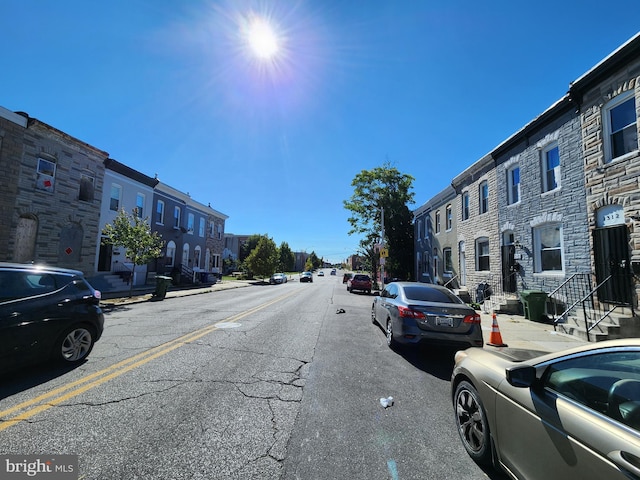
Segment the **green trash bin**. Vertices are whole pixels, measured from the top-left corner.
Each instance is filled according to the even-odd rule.
[[[527,319],[538,322],[546,322],[546,311],[547,293],[542,291],[530,290],[524,290],[520,292],[521,301],[523,305],[524,315]]]
[[[159,300],[163,300],[166,296],[168,288],[172,281],[172,277],[158,275],[156,278],[156,288],[153,297]]]

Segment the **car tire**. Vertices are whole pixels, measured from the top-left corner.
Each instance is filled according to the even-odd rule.
[[[492,465],[492,460],[491,441],[490,437],[489,426],[486,413],[479,395],[477,391],[472,384],[466,381],[462,381],[456,388],[454,396],[454,405],[456,426],[464,447],[470,457],[477,463],[483,465]]]
[[[79,363],[85,360],[92,350],[95,343],[95,332],[93,328],[87,325],[80,324],[69,328],[61,335],[54,346],[53,357],[54,360],[68,365]]]
[[[385,331],[386,335],[386,339],[388,347],[395,351],[399,351],[400,345],[395,338],[392,327],[392,322],[390,318],[388,318],[386,324],[386,329]]]
[[[371,312],[371,319],[373,325],[374,323],[374,326],[377,322],[375,315],[375,303],[372,307]]]

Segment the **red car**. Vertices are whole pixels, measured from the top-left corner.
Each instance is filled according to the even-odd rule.
[[[371,278],[367,275],[363,274],[357,274],[347,281],[347,290],[350,292],[357,290],[365,292],[368,294],[371,294],[372,284]]]

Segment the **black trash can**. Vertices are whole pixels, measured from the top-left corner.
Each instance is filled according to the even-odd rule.
[[[167,290],[172,281],[172,277],[158,275],[156,278],[156,287],[153,296],[155,299],[162,300],[166,297]]]

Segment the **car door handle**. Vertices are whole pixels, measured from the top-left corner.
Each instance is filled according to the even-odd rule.
[[[608,458],[611,460],[619,467],[623,470],[630,473],[636,477],[636,478],[640,478],[640,458],[637,456],[631,453],[623,451],[613,451],[608,454]]]

